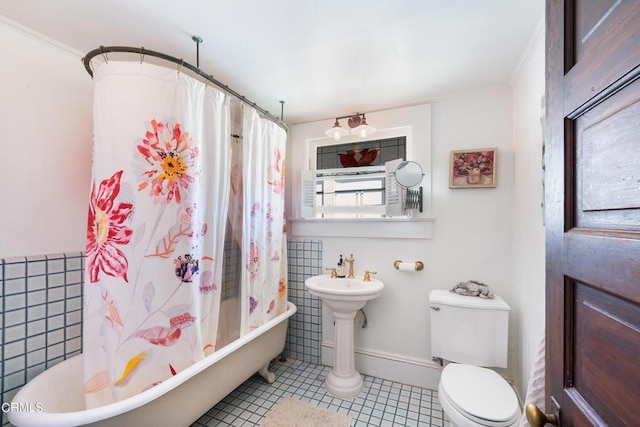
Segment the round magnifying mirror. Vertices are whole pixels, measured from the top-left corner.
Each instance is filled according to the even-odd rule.
[[[404,161],[398,165],[395,173],[398,184],[402,186],[407,188],[417,186],[422,181],[423,175],[423,171],[421,167],[417,162],[411,161]]]

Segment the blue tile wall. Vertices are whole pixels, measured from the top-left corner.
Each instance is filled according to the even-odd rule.
[[[223,281],[221,289],[221,299],[225,300],[237,297],[240,291],[241,286],[240,285],[242,270],[242,261],[241,248],[237,242],[233,239],[229,240],[225,240],[223,250],[224,250],[222,279]]]
[[[2,283],[0,297],[1,317],[1,377],[0,381],[1,403],[9,403],[21,386],[43,371],[65,359],[81,352],[82,346],[82,303],[84,259],[82,253],[69,253],[56,255],[2,259],[0,265],[0,279]],[[8,425],[7,414],[3,412],[2,425]]]
[[[311,295],[305,288],[304,283],[305,279],[311,276],[322,274],[322,240],[289,240],[287,244],[288,266],[288,299],[297,306],[297,313],[290,318],[285,349],[285,356],[298,360],[317,364],[321,364],[322,316],[322,303],[320,298]]]

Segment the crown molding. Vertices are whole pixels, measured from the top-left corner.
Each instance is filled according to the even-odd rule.
[[[514,88],[517,84],[523,73],[527,65],[534,53],[538,44],[544,41],[545,29],[545,21],[544,14],[539,21],[514,71],[509,81],[509,88]]]
[[[40,43],[47,47],[52,48],[80,60],[84,55],[84,54],[68,46],[49,37],[30,28],[9,19],[1,15],[0,16],[0,27],[3,27],[13,31],[25,37]]]

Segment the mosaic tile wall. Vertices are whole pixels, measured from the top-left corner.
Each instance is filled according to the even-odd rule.
[[[46,369],[65,359],[81,352],[82,346],[82,284],[84,261],[82,252],[56,255],[2,259],[0,266],[0,280],[2,284],[0,296],[1,341],[0,386],[2,403],[9,403],[20,387]],[[3,410],[2,425],[8,425],[7,417]]]
[[[304,284],[305,279],[311,276],[322,274],[322,240],[289,240],[287,244],[288,266],[288,299],[297,306],[297,313],[290,318],[284,355],[297,360],[318,364],[321,364],[322,316],[322,303],[320,298],[313,296],[305,289]]]
[[[223,281],[221,289],[221,299],[225,300],[237,297],[240,291],[241,269],[242,265],[241,256],[241,249],[235,240],[225,240],[224,246],[223,267],[222,279]]]

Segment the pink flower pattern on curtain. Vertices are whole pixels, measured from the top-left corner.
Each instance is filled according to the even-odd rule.
[[[123,171],[118,171],[111,177],[102,181],[96,192],[95,181],[91,193],[88,217],[86,254],[89,273],[91,283],[96,283],[100,272],[115,277],[122,277],[124,281],[128,282],[127,274],[128,262],[125,255],[116,245],[125,245],[129,243],[134,230],[126,225],[126,220],[133,210],[133,205],[129,203],[121,203],[115,204],[115,200],[120,191],[120,181]]]
[[[88,408],[104,405],[139,393],[160,383],[215,350],[219,312],[223,246],[229,196],[229,104],[223,93],[183,74],[149,64],[111,62],[100,66],[95,72],[93,185],[90,197],[87,230],[87,259],[84,304],[85,395]]]
[[[245,332],[258,327],[286,310],[287,286],[286,218],[284,200],[284,171],[286,144],[286,132],[274,123],[260,117],[255,109],[245,106],[243,114],[243,228],[243,257],[246,261],[243,276],[243,288],[248,305],[243,306],[243,328]]]

